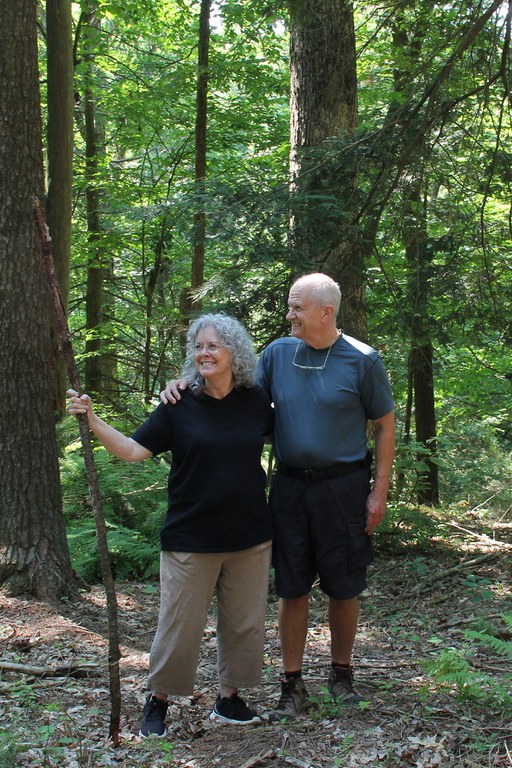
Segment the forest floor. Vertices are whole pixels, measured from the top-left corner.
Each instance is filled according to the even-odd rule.
[[[354,656],[357,686],[369,701],[364,707],[337,708],[325,691],[329,660],[329,643],[323,596],[314,591],[304,675],[317,709],[288,723],[241,727],[216,724],[208,719],[216,693],[216,650],[214,609],[206,629],[195,695],[174,701],[169,709],[167,738],[140,739],[137,735],[145,692],[148,652],[156,624],[159,592],[154,584],[118,583],[117,588],[122,656],[121,667],[122,693],[121,744],[116,749],[107,741],[110,704],[106,658],[107,650],[105,597],[99,585],[56,607],[29,599],[15,598],[0,589],[0,768],[101,768],[106,767],[247,768],[360,768],[364,766],[470,768],[512,766],[512,714],[486,695],[496,689],[511,685],[511,626],[502,617],[512,612],[511,545],[480,533],[454,530],[453,536],[420,549],[395,547],[378,552],[370,573],[370,587],[361,600],[361,618]],[[270,594],[263,681],[259,688],[241,693],[262,714],[268,713],[278,698],[280,664],[275,595]],[[466,659],[466,689],[450,684],[447,677],[428,675],[424,664],[450,649],[454,649],[452,659]],[[498,639],[498,651],[472,643],[464,632],[482,628]],[[475,692],[487,692],[480,702],[474,700]],[[47,667],[47,675],[30,667]],[[8,670],[9,662],[21,666]]]

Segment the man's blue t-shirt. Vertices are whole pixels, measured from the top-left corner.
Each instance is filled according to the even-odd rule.
[[[277,459],[290,466],[302,468],[325,468],[336,464],[364,459],[367,453],[366,421],[380,418],[393,410],[394,405],[390,382],[379,354],[375,349],[343,333],[330,348],[318,350],[293,337],[279,339],[273,342],[263,351],[258,364],[258,382],[267,393],[275,407],[274,446]]]

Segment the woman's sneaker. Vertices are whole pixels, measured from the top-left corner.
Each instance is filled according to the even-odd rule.
[[[245,725],[261,722],[261,720],[257,713],[249,707],[236,692],[229,697],[222,697],[218,694],[213,710],[210,715],[210,719],[232,724]]]
[[[144,738],[153,735],[161,738],[165,737],[166,733],[165,719],[167,714],[168,706],[167,702],[153,696],[149,696],[143,708],[143,720],[140,727],[139,735]]]

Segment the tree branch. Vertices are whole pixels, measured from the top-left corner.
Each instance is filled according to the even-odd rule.
[[[107,604],[109,657],[108,661],[111,703],[111,711],[109,735],[115,746],[119,746],[121,693],[119,667],[120,653],[116,595],[109,555],[105,519],[103,513],[96,470],[86,414],[78,416],[79,429],[83,450],[90,496],[95,519],[98,551]],[[59,330],[59,339],[71,387],[81,393],[81,387],[73,350],[71,337],[55,271],[50,237],[44,218],[40,202],[37,198],[33,198],[34,215],[39,236],[48,284]]]

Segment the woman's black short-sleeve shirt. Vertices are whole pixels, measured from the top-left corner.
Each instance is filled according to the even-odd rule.
[[[168,510],[161,532],[161,548],[168,551],[219,552],[249,548],[272,538],[271,520],[265,492],[266,476],[261,464],[261,455],[265,436],[271,435],[273,427],[273,410],[265,392],[259,387],[234,389],[222,399],[216,399],[204,394],[194,394],[188,389],[183,391],[181,401],[175,405],[161,403],[133,434],[131,438],[155,455],[169,450],[173,456],[168,482]]]

